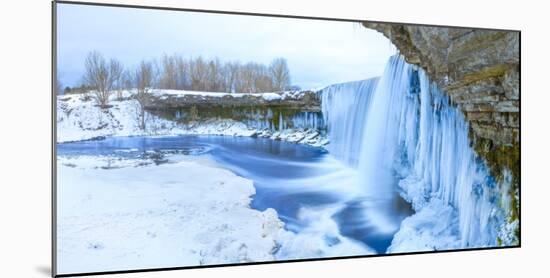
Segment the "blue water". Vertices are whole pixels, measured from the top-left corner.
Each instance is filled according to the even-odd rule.
[[[175,137],[114,137],[101,140],[75,142],[58,144],[57,151],[58,155],[96,155],[119,156],[129,158],[141,158],[146,157],[156,159],[158,163],[166,163],[163,154],[179,154],[210,157],[222,167],[228,169],[241,176],[253,180],[256,191],[251,207],[262,211],[268,208],[275,209],[288,230],[298,233],[312,224],[308,218],[300,217],[300,209],[305,208],[321,211],[329,206],[339,208],[329,217],[338,224],[341,235],[363,243],[380,253],[384,253],[390,244],[396,229],[381,231],[368,223],[369,213],[376,213],[377,200],[359,197],[354,187],[355,179],[354,172],[336,160],[325,149],[263,138],[219,136],[177,136]],[[397,227],[403,218],[411,214],[411,209],[398,197],[393,212],[383,216]],[[332,237],[326,236],[328,241],[335,241]],[[327,241],[328,245],[335,243]]]

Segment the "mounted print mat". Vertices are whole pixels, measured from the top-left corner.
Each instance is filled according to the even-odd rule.
[[[520,246],[520,32],[516,31],[416,25],[347,20],[121,6],[66,3],[54,2],[54,226],[54,276],[86,274],[371,256]]]

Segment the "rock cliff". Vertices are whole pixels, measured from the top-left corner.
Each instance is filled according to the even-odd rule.
[[[470,125],[470,135],[476,151],[486,161],[495,177],[502,180],[510,173],[512,177],[510,193],[513,197],[510,215],[510,220],[518,219],[518,196],[520,161],[519,146],[520,126],[520,33],[513,31],[501,31],[464,28],[432,27],[426,26],[363,22],[364,27],[379,31],[393,43],[408,62],[419,66],[425,70],[433,81],[450,96],[453,102],[464,114]]]
[[[469,121],[475,136],[492,140],[497,144],[512,144],[519,140],[519,32],[480,30],[473,29],[418,26],[408,26],[397,24],[364,23],[364,26],[380,31],[393,42],[408,62],[418,65],[426,70],[431,78],[444,90],[461,109]]]
[[[218,93],[221,95],[217,97],[215,92],[209,95],[191,94],[163,94],[162,92],[155,94],[151,94],[147,102],[146,109],[151,110],[161,110],[179,108],[189,108],[193,107],[213,109],[219,107],[231,108],[270,107],[274,107],[292,109],[298,109],[304,111],[309,111],[320,112],[320,98],[316,92],[308,90],[302,91],[292,91],[262,94],[236,94]]]

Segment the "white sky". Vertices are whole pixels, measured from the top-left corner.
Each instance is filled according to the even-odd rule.
[[[387,39],[375,31],[364,28],[358,23],[317,20],[203,13],[193,12],[90,6],[67,4],[58,4],[58,40],[57,44],[58,72],[61,83],[65,86],[72,86],[80,84],[84,60],[89,51],[98,50],[107,58],[118,58],[126,67],[133,67],[143,59],[159,58],[164,53],[169,54],[178,53],[185,57],[219,57],[222,61],[237,60],[244,62],[252,61],[267,64],[276,57],[283,57],[287,59],[293,83],[305,89],[319,87],[342,82],[363,79],[381,75],[388,58],[397,52]]]

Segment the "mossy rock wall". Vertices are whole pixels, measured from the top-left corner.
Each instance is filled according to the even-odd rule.
[[[248,127],[261,130],[266,129],[274,131],[280,131],[284,129],[314,129],[324,133],[326,128],[321,111],[314,111],[304,110],[294,106],[271,105],[251,106],[225,106],[217,105],[201,106],[193,105],[178,108],[165,108],[156,110],[150,109],[149,111],[158,116],[183,123],[207,121],[213,119],[229,119],[245,123]]]

